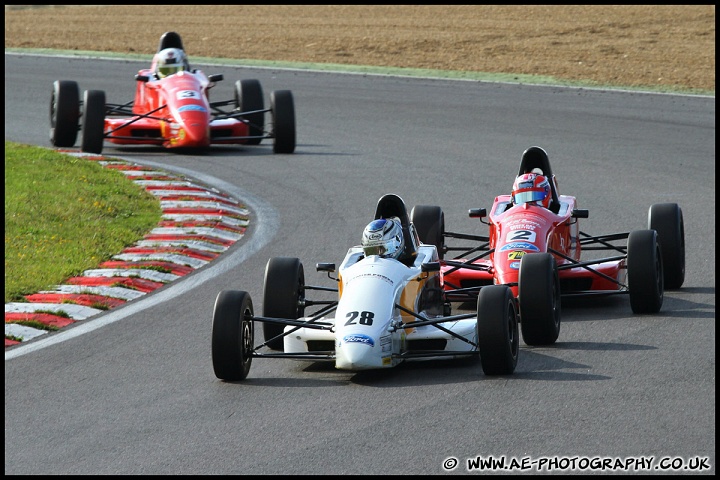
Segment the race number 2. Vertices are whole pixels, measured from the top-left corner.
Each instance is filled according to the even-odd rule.
[[[532,231],[526,230],[519,230],[515,231],[512,231],[507,234],[506,241],[509,242],[523,241],[531,243],[535,243],[534,242],[536,238],[536,233]]]

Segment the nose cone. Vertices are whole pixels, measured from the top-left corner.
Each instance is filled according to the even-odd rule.
[[[210,121],[209,113],[204,106],[196,105],[185,105],[178,108],[176,118],[179,122],[175,145],[178,147],[206,147],[210,145],[210,129],[209,125]]]
[[[180,138],[180,146],[189,147],[205,147],[210,145],[210,131],[207,123],[203,122],[186,122],[184,125],[182,138]]]
[[[350,334],[342,337],[338,342],[336,350],[336,368],[344,370],[362,370],[379,368],[383,368],[383,362],[380,355],[381,349],[371,337],[361,334]]]

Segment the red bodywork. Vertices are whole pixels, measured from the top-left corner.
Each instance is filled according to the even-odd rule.
[[[217,119],[213,120],[207,91],[212,85],[205,74],[198,70],[192,72],[184,71],[159,80],[153,80],[153,69],[139,70],[139,76],[149,77],[150,81],[138,81],[132,111],[137,117],[131,120],[127,116],[113,117],[111,110],[105,118],[104,132],[106,141],[117,144],[140,144],[161,145],[168,148],[195,148],[224,143],[242,144],[246,142],[237,138],[249,135],[249,126],[244,122],[235,118]]]
[[[581,244],[578,219],[571,215],[577,207],[575,197],[559,195],[560,207],[557,214],[539,205],[527,204],[512,206],[510,194],[496,197],[489,215],[489,237],[487,253],[480,258],[465,255],[454,259],[448,263],[468,262],[478,268],[459,268],[445,263],[442,268],[446,292],[495,284],[505,284],[510,286],[514,295],[518,297],[518,280],[521,257],[527,253],[552,252],[559,267],[558,276],[563,293],[592,290],[618,290],[625,280],[626,268],[625,259],[609,260],[592,266],[592,270],[579,266],[569,267],[571,263],[579,264],[581,253]],[[460,300],[466,297],[449,294],[449,299]]]

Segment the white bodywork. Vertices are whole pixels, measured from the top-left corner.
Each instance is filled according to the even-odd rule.
[[[427,325],[415,328],[397,328],[404,323],[410,323],[419,319],[397,308],[398,304],[426,319],[438,318],[443,310],[438,311],[437,301],[426,308],[427,290],[439,286],[439,272],[422,272],[421,266],[425,263],[438,261],[437,249],[431,245],[419,245],[413,265],[409,267],[397,260],[372,256],[365,258],[361,247],[351,247],[339,268],[339,301],[334,318],[326,317],[316,320],[334,324],[332,331],[303,328],[298,329],[284,337],[284,351],[292,353],[309,352],[308,342],[328,346],[322,350],[335,350],[335,368],[346,370],[363,370],[393,367],[402,362],[404,353],[418,350],[413,348],[413,342],[422,341],[433,346],[422,350],[443,350],[459,352],[472,352],[478,350],[474,346],[445,332],[433,325]],[[441,324],[442,328],[450,330],[477,345],[477,318],[454,320]],[[287,326],[285,332],[291,331],[297,327]],[[310,317],[304,317],[300,321],[307,321]]]

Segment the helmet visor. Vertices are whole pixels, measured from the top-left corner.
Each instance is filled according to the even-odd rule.
[[[161,77],[165,77],[176,73],[182,70],[182,66],[177,65],[174,65],[170,66],[163,66],[159,67],[158,72]]]
[[[522,190],[513,194],[513,200],[515,204],[521,204],[529,202],[541,201],[545,199],[546,193],[545,189],[525,189],[527,190]]]
[[[371,246],[364,246],[363,249],[366,256],[370,256],[375,255],[384,256],[389,254],[389,250],[386,245],[375,245]]]

